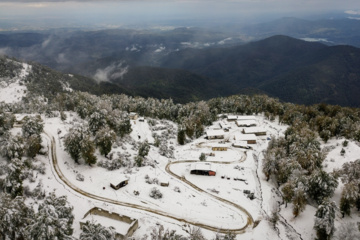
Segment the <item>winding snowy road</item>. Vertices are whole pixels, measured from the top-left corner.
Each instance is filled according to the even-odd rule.
[[[227,200],[211,194],[203,190],[187,180],[182,178],[174,173],[170,169],[170,165],[185,162],[196,162],[194,161],[182,161],[169,163],[166,167],[166,171],[171,175],[176,178],[182,181],[199,192],[207,194],[211,197],[221,202],[229,205],[235,208],[247,216],[247,221],[245,225],[234,229],[230,229],[228,228],[224,229],[218,226],[212,226],[205,224],[182,218],[160,210],[126,202],[119,201],[112,199],[96,195],[85,191],[75,185],[65,177],[58,164],[55,139],[50,133],[45,133],[50,141],[49,156],[54,170],[61,181],[74,191],[80,194],[89,198],[108,203],[123,206],[140,210],[166,217],[185,223],[200,227],[209,230],[216,232],[223,233],[227,233],[231,232],[237,234],[244,233],[246,229],[252,226],[254,222],[252,216],[242,207],[234,203]],[[224,164],[228,164],[231,162],[218,162]]]

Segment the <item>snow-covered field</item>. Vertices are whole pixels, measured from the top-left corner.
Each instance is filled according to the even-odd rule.
[[[183,222],[194,222],[223,229],[237,229],[246,226],[248,220],[246,213],[227,203],[230,202],[241,207],[249,213],[255,223],[245,229],[244,233],[236,235],[238,239],[314,239],[315,235],[313,228],[316,208],[309,205],[297,218],[293,218],[291,203],[287,207],[280,205],[280,219],[276,231],[267,220],[271,214],[282,202],[281,195],[271,182],[267,182],[262,172],[262,153],[267,147],[270,138],[282,136],[287,126],[279,125],[277,121],[271,122],[261,115],[256,116],[256,126],[267,129],[267,135],[257,137],[257,143],[252,145],[252,149],[235,148],[231,146],[241,129],[234,122],[230,122],[231,129],[225,133],[225,139],[208,140],[203,136],[182,146],[178,145],[175,137],[168,139],[168,145],[174,147],[174,158],[168,158],[160,155],[157,147],[151,146],[148,159],[156,163],[152,166],[126,168],[110,171],[95,165],[76,164],[65,151],[62,140],[75,121],[80,121],[76,114],[67,112],[68,120],[62,121],[58,118],[43,118],[45,123],[43,140],[50,151],[51,145],[51,137],[55,138],[58,166],[67,181],[71,183],[71,187],[60,178],[55,170],[51,156],[36,156],[37,160],[46,164],[46,174],[36,176],[37,182],[25,182],[34,189],[40,180],[48,192],[54,190],[57,195],[66,195],[74,208],[74,236],[79,236],[81,231],[79,223],[87,211],[95,206],[139,220],[139,227],[133,236],[138,240],[145,234],[149,233],[152,227],[160,224],[167,228],[176,230],[178,234],[186,235],[191,227]],[[358,159],[360,154],[360,146],[350,141],[344,156],[339,155],[344,139],[332,139],[321,147],[328,147],[329,152],[324,164],[324,169],[329,172],[346,162]],[[113,154],[126,154],[130,158],[136,157],[137,151],[130,143],[147,141],[154,143],[153,132],[147,118],[143,123],[138,120],[131,121],[132,126],[131,141],[115,144],[112,150]],[[216,176],[203,176],[190,174],[191,161],[198,161],[201,153],[207,154],[206,161],[212,163],[217,170]],[[111,189],[110,184],[125,177],[129,179],[129,184],[118,190]],[[349,217],[341,218],[341,214],[337,213],[336,226],[345,221],[356,222],[360,214],[356,213]],[[210,148],[221,141],[226,141],[229,147],[227,151],[214,151]],[[159,200],[149,196],[150,190],[155,187],[164,195]],[[338,205],[340,197],[342,184],[340,183],[333,198]],[[216,232],[202,229],[204,236],[208,239],[214,238]],[[214,123],[207,129],[218,128],[220,121]],[[77,181],[77,174],[83,175],[84,181]],[[97,152],[98,161],[107,160]],[[148,183],[151,179],[157,179],[159,183]],[[166,167],[170,162],[169,169],[174,175],[166,171]],[[168,183],[168,187],[161,187],[160,183]],[[255,198],[250,199],[251,192]],[[175,128],[175,124],[167,122]],[[208,155],[215,152],[215,156]],[[75,189],[81,189],[81,193]]]

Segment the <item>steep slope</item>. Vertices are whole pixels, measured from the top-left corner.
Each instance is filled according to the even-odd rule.
[[[360,100],[359,96],[360,90],[360,59],[360,49],[348,46],[334,46],[318,51],[303,62],[299,68],[281,75],[277,76],[270,80],[266,81],[259,85],[260,89],[279,97],[285,101],[308,104],[323,102],[331,104],[337,104],[347,106],[360,106]]]
[[[281,73],[286,72],[298,67],[299,62],[304,58],[319,49],[326,48],[326,46],[318,43],[310,43],[285,36],[276,36],[263,40],[236,47],[198,50],[193,50],[189,49],[171,54],[164,60],[164,66],[171,68],[187,69],[201,75],[220,80],[222,84],[229,86],[228,93],[231,94],[237,93],[241,88],[256,87],[260,83]]]
[[[168,69],[152,67],[130,67],[128,72],[122,77],[113,80],[112,83],[117,84],[133,94],[145,97],[151,96],[157,98],[171,98],[176,102],[184,102],[195,101],[212,98],[213,97],[223,96],[226,92],[224,86],[219,85],[218,81],[192,73],[188,71],[176,69]]]

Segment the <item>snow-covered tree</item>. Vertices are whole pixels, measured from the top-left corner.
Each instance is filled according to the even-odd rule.
[[[86,163],[90,165],[93,164],[95,164],[97,159],[95,155],[94,156],[95,150],[95,144],[91,141],[89,136],[87,136],[83,138],[80,143],[81,149],[81,155],[85,162]]]
[[[351,213],[351,207],[355,204],[356,200],[360,198],[359,186],[358,184],[354,182],[350,182],[345,185],[342,192],[340,202],[340,210],[342,213],[344,217],[345,213],[346,215],[350,215]]]
[[[74,127],[70,129],[68,133],[65,135],[64,139],[64,143],[65,149],[75,161],[77,163],[80,158],[81,150],[81,142],[84,137],[84,136],[86,133],[83,128],[78,126],[74,126]]]
[[[90,115],[88,122],[89,122],[89,127],[90,131],[94,134],[96,134],[96,133],[99,129],[104,128],[107,126],[106,118],[107,112],[106,110],[101,110],[103,111],[96,111]]]
[[[153,227],[151,232],[150,233],[150,240],[186,240],[189,239],[181,235],[176,234],[176,231],[174,230],[164,229],[163,225],[159,224],[158,227]],[[144,239],[147,239],[147,235],[146,238]]]
[[[91,165],[92,164],[96,163],[96,157],[94,154],[95,150],[95,146],[93,142],[91,141],[89,132],[86,126],[74,126],[74,127],[70,129],[68,133],[65,135],[64,142],[65,149],[75,161],[77,163],[81,156],[85,161],[85,162]]]
[[[16,158],[20,158],[22,157],[24,153],[23,138],[19,135],[14,136],[10,133],[6,133],[8,134],[5,134],[3,139],[2,140],[0,148],[2,156],[6,157],[9,160]]]
[[[44,200],[44,202],[39,205],[38,210],[27,229],[29,235],[31,239],[56,239],[63,240],[72,239],[71,235],[73,232],[72,225],[74,217],[72,213],[73,208],[67,200],[66,196],[56,197],[55,192],[51,192]]]
[[[39,135],[35,135],[35,134],[28,137],[25,142],[25,147],[24,145],[25,151],[27,156],[33,158],[40,152],[41,148],[41,136]]]
[[[86,222],[82,227],[82,232],[80,235],[80,240],[115,240],[115,229],[112,227],[107,228],[98,223],[87,221]]]
[[[333,194],[338,185],[337,179],[330,174],[329,174],[322,170],[320,170],[313,172],[310,176],[308,182],[308,195],[312,198],[319,204],[326,198],[330,198]]]
[[[25,239],[28,234],[26,228],[30,221],[34,215],[32,208],[27,207],[25,203],[23,197],[19,197],[13,198],[9,195],[5,194],[0,194],[0,239]]]
[[[43,132],[44,124],[40,116],[38,115],[34,117],[25,117],[24,120],[22,127],[23,136],[26,138],[32,135],[39,135]]]
[[[13,127],[15,121],[15,117],[12,113],[8,113],[4,112],[1,110],[0,113],[0,135],[2,135]]]
[[[335,217],[336,206],[335,202],[331,202],[327,200],[324,200],[318,207],[318,208],[315,214],[315,218],[314,229],[316,230],[317,234],[317,239],[320,240],[326,240],[330,239],[330,238],[333,233],[335,229],[334,225]]]
[[[200,228],[198,227],[191,227],[189,232],[189,236],[191,240],[204,240],[206,239],[203,234]]]
[[[150,146],[147,140],[144,141],[144,142],[140,144],[139,148],[138,153],[139,156],[144,157],[148,155],[150,148]]]
[[[96,133],[95,142],[96,140],[96,145],[99,147],[100,153],[104,155],[105,157],[111,151],[112,145],[115,141],[116,140],[116,136],[115,132],[108,127],[106,127],[101,129]]]
[[[293,205],[293,213],[294,217],[297,217],[301,212],[305,210],[306,205],[307,201],[306,193],[303,187],[299,186],[298,187],[294,189],[294,193],[292,201]]]
[[[23,195],[23,184],[22,186],[24,176],[23,175],[23,171],[24,167],[23,163],[19,160],[17,159],[13,159],[9,166],[8,174],[6,178],[5,179],[5,191],[10,194],[12,198]]]

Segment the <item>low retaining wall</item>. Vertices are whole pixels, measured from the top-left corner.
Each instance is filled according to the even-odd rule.
[[[113,213],[103,209],[94,207],[96,208],[91,209],[84,215],[83,219],[84,219],[89,215],[94,215],[106,217],[115,220],[127,223],[130,225],[128,230],[125,236],[119,233],[116,233],[116,238],[122,240],[128,238],[126,237],[131,237],[138,227],[138,220],[136,219],[131,218],[127,216],[118,214],[119,213]],[[81,220],[80,225],[81,229],[82,228],[84,224]]]

